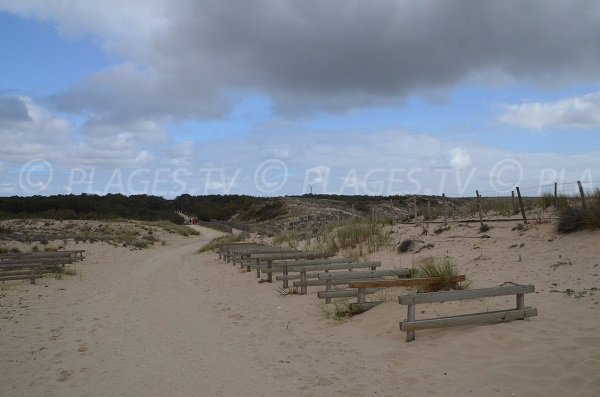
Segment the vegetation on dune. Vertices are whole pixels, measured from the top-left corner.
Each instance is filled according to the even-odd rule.
[[[416,273],[417,277],[430,278],[435,277],[441,279],[441,283],[422,287],[422,289],[429,291],[436,291],[452,289],[465,289],[470,286],[470,282],[466,281],[461,283],[453,283],[449,281],[451,277],[459,275],[457,267],[452,262],[450,258],[446,257],[442,258],[427,257],[419,260],[417,263]]]
[[[234,235],[233,234],[217,237],[213,239],[198,250],[198,254],[216,249],[219,245],[224,244],[229,244],[239,242],[246,240],[249,236],[249,233],[243,232],[238,234]]]
[[[600,189],[597,189],[587,200],[587,208],[579,207],[572,207],[568,206],[560,210],[558,226],[558,231],[562,233],[567,233],[585,229],[595,229],[600,228]]]
[[[364,217],[330,225],[316,234],[314,238],[308,241],[307,248],[317,251],[338,253],[342,251],[347,255],[355,257],[361,257],[366,254],[374,252],[385,246],[390,245],[390,236],[384,232],[381,225],[373,223]]]

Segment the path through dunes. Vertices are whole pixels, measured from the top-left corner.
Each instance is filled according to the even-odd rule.
[[[278,284],[257,284],[254,273],[245,273],[217,259],[216,253],[196,254],[197,248],[221,233],[200,227],[201,237],[178,238],[166,245],[138,251],[98,244],[86,244],[86,259],[78,268],[80,275],[59,280],[47,279],[37,285],[21,284],[0,288],[0,304],[15,306],[15,311],[0,310],[0,396],[264,396],[467,395],[596,395],[600,387],[600,343],[596,305],[588,298],[576,299],[546,290],[527,298],[527,303],[538,308],[540,314],[532,320],[489,326],[474,326],[421,331],[416,342],[406,343],[397,325],[407,313],[395,300],[381,305],[361,315],[342,322],[326,318],[312,290],[309,296],[279,296],[274,290]],[[507,279],[520,279],[543,287],[550,277],[584,271],[575,265],[553,270],[547,262],[511,262],[485,249],[491,258],[472,265],[468,273],[479,286],[496,285]],[[482,301],[470,301],[426,308],[428,315],[481,310]],[[563,246],[571,246],[576,241],[589,248],[585,255],[596,255],[596,234],[580,235],[577,241],[565,236]],[[526,257],[525,251],[549,240],[539,231],[520,252]],[[434,251],[441,256],[456,243],[436,242]],[[583,258],[584,268],[596,275],[595,263]],[[385,263],[393,263],[393,252],[383,252]]]

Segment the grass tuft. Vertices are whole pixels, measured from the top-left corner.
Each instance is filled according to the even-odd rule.
[[[413,246],[414,242],[414,240],[410,239],[405,239],[399,244],[398,249],[398,253],[403,253],[409,251],[412,246]]]
[[[442,259],[431,257],[422,258],[418,263],[418,268],[417,273],[418,277],[429,278],[438,277],[442,280],[440,284],[425,286],[424,289],[434,292],[436,291],[452,289],[467,289],[470,285],[470,281],[466,281],[461,283],[453,283],[448,281],[450,277],[459,275],[457,268],[448,257]]]
[[[246,231],[236,235],[228,235],[217,237],[213,239],[208,243],[202,247],[196,252],[200,253],[215,250],[219,245],[224,244],[229,244],[243,241],[249,237],[249,235]]]

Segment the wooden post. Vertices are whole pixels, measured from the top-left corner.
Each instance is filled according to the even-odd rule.
[[[30,277],[31,275],[30,282],[31,284],[35,284],[36,283],[35,278],[35,271],[34,267],[31,267],[30,270]]]
[[[259,266],[260,264],[260,259],[257,258],[256,261],[256,277],[259,278],[261,277],[261,271]]]
[[[414,215],[414,222],[416,225],[417,221],[418,212],[417,209],[417,201],[416,196],[413,196]]]
[[[269,272],[267,276],[267,281],[270,283],[272,283],[272,272]],[[272,269],[272,260],[268,260],[267,263],[267,267],[268,269]]]
[[[326,282],[326,292],[331,292],[332,290],[332,283],[331,279],[327,279]],[[331,302],[331,298],[327,297],[329,298],[326,298],[326,304],[332,303]]]
[[[583,208],[586,209],[587,207],[584,190],[582,185],[581,181],[577,181],[581,198]]]
[[[446,198],[445,193],[442,193],[443,204],[444,212],[444,225],[447,226],[447,211]]]
[[[554,185],[554,208],[557,208],[558,204],[556,203],[558,203],[557,198],[557,182],[555,182]]]
[[[513,210],[513,214],[519,213],[518,212],[518,210],[516,204],[515,198],[515,194],[514,189],[512,192],[511,190],[511,195]]]
[[[524,303],[524,293],[520,293],[516,294],[516,308],[517,310],[521,310],[525,308]]]
[[[451,199],[450,203],[451,209],[451,218],[454,219],[455,215],[455,205],[453,201]]]
[[[287,265],[283,267],[283,276],[286,277],[288,276],[288,269]],[[283,288],[288,288],[288,282],[287,278],[284,278],[283,283]]]
[[[521,210],[522,215],[524,223],[525,224],[527,224],[527,220],[525,211],[523,203],[522,198],[519,187],[516,187],[519,203]]]
[[[431,220],[431,206],[429,198],[427,201],[427,219],[430,220]]]
[[[476,192],[477,199],[479,214],[480,222],[480,226],[483,227],[483,219],[482,208],[481,197],[477,189]]]
[[[306,295],[307,293],[307,287],[306,282],[307,284],[307,278],[306,271],[305,269],[300,272],[300,279],[302,284],[301,287],[301,295]]]
[[[365,288],[358,288],[357,302],[358,304],[362,304],[366,303]]]
[[[412,304],[408,306],[407,321],[410,322],[414,322],[416,319],[416,305]],[[415,331],[410,329],[407,333],[406,341],[408,342],[416,340],[415,339]]]

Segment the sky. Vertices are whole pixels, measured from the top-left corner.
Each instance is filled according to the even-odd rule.
[[[494,2],[398,0],[362,1],[303,1],[191,0],[106,1],[0,0],[0,195],[105,194],[152,194],[170,198],[183,194],[241,194],[277,196],[311,193],[384,195],[445,194],[450,196],[507,195],[519,185],[526,194],[541,194],[556,182],[567,193],[579,179],[589,187],[600,186],[600,3],[591,1],[498,1]]]

